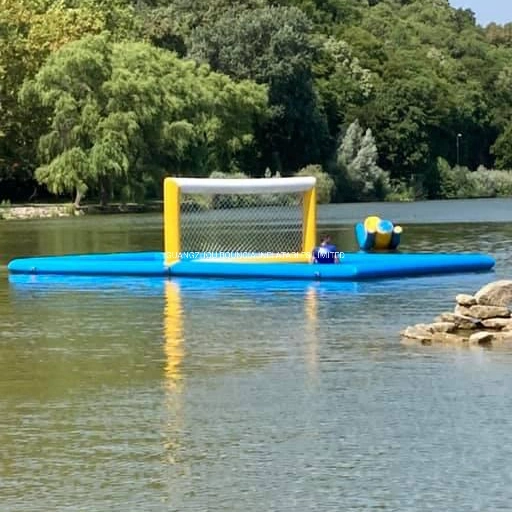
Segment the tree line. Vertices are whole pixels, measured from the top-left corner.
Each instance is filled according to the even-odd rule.
[[[408,200],[419,198],[488,197],[512,195],[512,55],[512,24],[479,26],[472,11],[450,7],[448,0],[235,0],[0,0],[0,200],[24,200],[41,196],[72,197],[77,204],[82,200],[141,200],[161,197],[161,182],[165,175],[206,176],[213,174],[248,176],[314,174],[321,180],[323,201]]]

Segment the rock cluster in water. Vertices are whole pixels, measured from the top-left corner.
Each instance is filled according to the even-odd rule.
[[[503,280],[491,283],[485,286],[473,295],[462,294],[455,297],[456,304],[453,312],[445,312],[440,315],[430,324],[419,324],[408,327],[400,333],[404,342],[413,342],[428,345],[434,344],[483,345],[491,346],[502,345],[512,345],[512,319],[510,307],[512,306],[512,280]]]

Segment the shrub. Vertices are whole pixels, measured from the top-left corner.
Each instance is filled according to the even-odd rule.
[[[479,169],[472,174],[477,175],[482,179],[492,183],[494,194],[492,197],[508,197],[512,196],[512,171],[502,170],[488,170],[483,167],[479,167]]]
[[[440,179],[440,195],[442,199],[465,198],[479,198],[508,197],[512,196],[512,171],[489,170],[481,166],[475,171],[470,171],[468,168],[458,167],[451,168],[444,159],[438,158],[438,168]]]
[[[385,197],[385,201],[390,202],[410,202],[414,201],[416,197],[416,193],[414,187],[401,180],[390,180],[389,190]]]
[[[253,195],[239,194],[219,194],[211,196],[210,208],[217,209],[236,208],[266,206],[285,206],[297,203],[297,194],[270,193],[268,194],[257,194]],[[249,177],[242,172],[230,173],[224,173],[219,171],[215,171],[210,174],[209,178],[219,178],[223,179],[227,178],[244,179]],[[277,173],[273,176],[268,168],[264,175],[268,178],[279,178],[281,174]]]
[[[459,167],[452,168],[444,158],[439,157],[437,160],[437,166],[439,178],[439,197],[442,199],[453,199],[461,197],[461,192],[467,190],[467,179],[466,175],[469,170]]]
[[[335,186],[334,181],[328,173],[324,171],[321,165],[309,165],[297,171],[296,176],[300,177],[303,176],[314,176],[317,180],[317,204],[327,204],[331,201]]]
[[[466,175],[465,187],[460,190],[459,197],[476,198],[487,198],[496,197],[497,193],[494,180],[490,177],[488,171],[476,171],[474,172],[467,172]]]

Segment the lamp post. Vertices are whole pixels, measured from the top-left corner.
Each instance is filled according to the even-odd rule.
[[[460,161],[460,140],[462,136],[462,134],[460,133],[458,133],[456,139],[457,158],[457,167],[459,167]]]

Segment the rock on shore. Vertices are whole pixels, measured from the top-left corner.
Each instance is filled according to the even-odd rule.
[[[473,295],[461,294],[455,297],[455,306],[453,312],[445,312],[436,317],[433,323],[410,326],[400,333],[403,342],[430,345],[438,343],[443,344],[494,346],[512,345],[512,317],[511,313],[512,301],[512,280],[502,280],[490,283]]]
[[[163,212],[163,201],[154,201],[145,203],[111,203],[107,205],[89,204],[76,207],[72,204],[42,204],[26,205],[0,206],[0,220],[41,219],[76,216],[88,214],[98,214],[103,215],[110,214],[161,213]]]
[[[29,206],[19,206],[5,207],[0,209],[0,219],[6,220],[35,219],[42,219],[62,217],[68,217],[74,214],[73,208],[69,205],[36,205],[32,206],[28,205]]]

